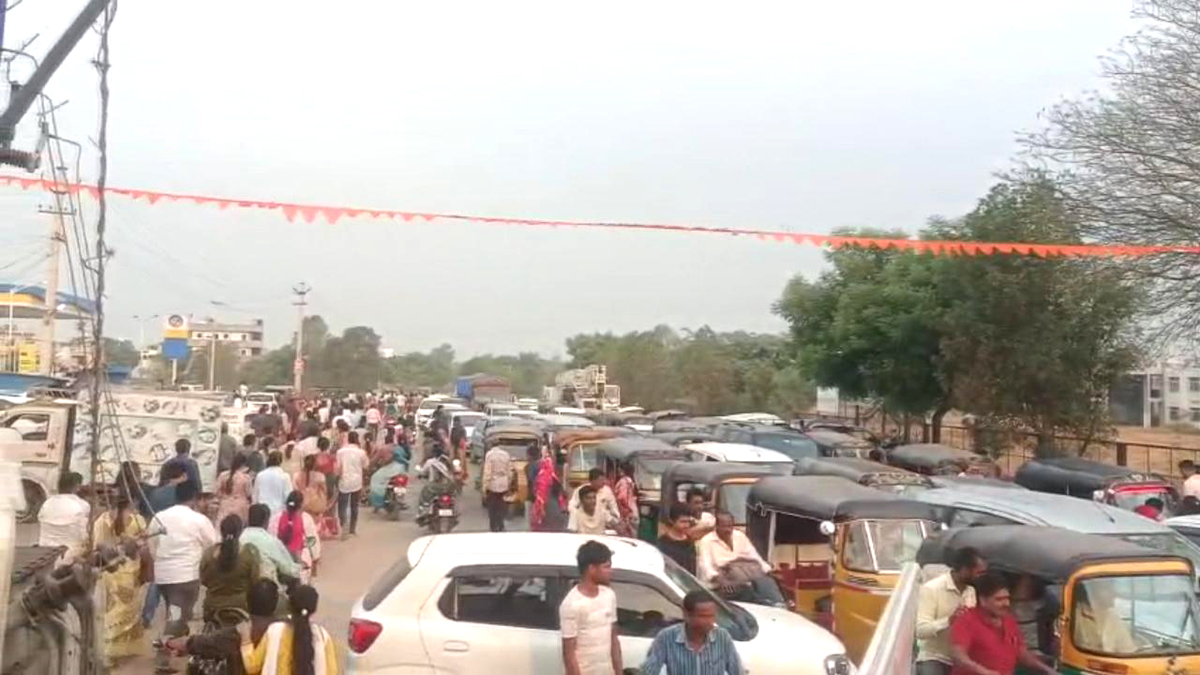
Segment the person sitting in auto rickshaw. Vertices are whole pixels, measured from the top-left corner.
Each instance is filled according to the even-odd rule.
[[[1129,655],[1134,653],[1137,647],[1128,625],[1115,608],[1116,593],[1110,580],[1101,578],[1093,578],[1079,584],[1076,591],[1077,617],[1074,627],[1074,639],[1076,646],[1085,651],[1109,654]]]
[[[686,494],[686,503],[694,521],[688,535],[695,541],[698,541],[716,528],[716,520],[713,514],[707,510],[708,504],[707,495],[703,489],[694,487],[688,490]]]
[[[745,534],[735,528],[733,515],[721,511],[715,516],[716,523],[715,530],[701,538],[697,545],[697,576],[701,582],[716,590],[726,599],[778,607],[786,607],[778,582],[771,574],[772,567],[763,559]]]

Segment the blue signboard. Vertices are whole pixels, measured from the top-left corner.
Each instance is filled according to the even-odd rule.
[[[183,338],[165,338],[162,343],[162,354],[165,359],[181,361],[187,359],[190,353],[190,346],[187,339]]]

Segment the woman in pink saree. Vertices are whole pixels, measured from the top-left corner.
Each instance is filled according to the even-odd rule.
[[[533,487],[535,498],[533,504],[530,524],[533,531],[560,531],[564,529],[566,505],[564,493],[552,457],[544,454],[539,462]]]
[[[629,537],[635,537],[638,529],[639,515],[637,500],[637,491],[633,478],[633,470],[631,464],[625,463],[618,466],[619,477],[614,487],[614,491],[618,509],[621,520],[617,528],[619,535]]]

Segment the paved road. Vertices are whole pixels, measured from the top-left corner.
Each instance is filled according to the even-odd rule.
[[[384,514],[374,514],[368,507],[360,511],[358,534],[343,541],[328,541],[324,543],[319,575],[314,583],[320,594],[319,606],[315,617],[337,640],[343,653],[346,649],[346,639],[351,609],[366,588],[400,556],[405,554],[410,543],[428,532],[413,523],[412,508],[398,521],[388,520]],[[463,516],[456,531],[482,531],[487,529],[487,518],[470,478],[461,500]],[[149,658],[130,661],[115,671],[115,675],[139,675],[153,671]],[[20,543],[36,543],[36,526],[23,526],[17,531]],[[420,483],[414,485],[408,502],[415,507],[415,499],[420,490]],[[523,518],[510,521],[511,529],[525,529]],[[147,635],[147,642],[156,635],[160,626],[156,625]],[[472,472],[477,473],[480,467],[472,466]]]

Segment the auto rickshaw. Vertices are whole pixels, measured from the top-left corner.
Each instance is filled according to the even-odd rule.
[[[1061,674],[1098,673],[1129,675],[1179,674],[1200,671],[1200,608],[1196,600],[1193,565],[1184,557],[1142,547],[1120,539],[1052,527],[999,525],[948,530],[926,540],[918,552],[917,563],[945,565],[954,554],[968,547],[976,550],[987,562],[989,567],[1032,585],[1036,616],[1040,616],[1037,644],[1026,645],[1053,663]]]
[[[599,466],[596,453],[596,446],[607,440],[634,433],[630,430],[619,427],[597,427],[593,428],[565,429],[555,435],[552,447],[556,453],[558,462],[564,466],[564,483],[571,491],[587,482],[589,471]]]
[[[779,573],[785,592],[794,598],[797,611],[836,632],[851,659],[858,663],[864,654],[904,563],[912,562],[923,539],[938,529],[936,507],[854,483],[837,476],[791,476],[763,478],[750,489],[747,506],[747,534],[765,560]]]
[[[819,458],[800,458],[795,461],[796,475],[820,475],[841,477],[864,486],[898,494],[903,494],[935,487],[929,477],[899,468],[864,459],[849,457],[823,457]]]
[[[657,524],[662,501],[662,484],[664,471],[673,463],[687,460],[688,452],[655,439],[641,436],[627,436],[607,440],[595,446],[597,462],[609,478],[611,483],[615,481],[619,466],[627,464],[634,470],[632,477],[638,493],[639,527],[638,538],[652,542],[656,540],[658,535]]]
[[[675,503],[686,503],[687,493],[692,487],[705,491],[709,507],[714,511],[724,511],[731,514],[737,527],[744,530],[746,522],[746,502],[752,485],[765,476],[778,475],[767,465],[744,464],[732,462],[696,461],[692,462],[679,462],[666,467],[661,480],[662,503],[658,518],[658,537],[668,529],[667,516]]]
[[[818,446],[820,456],[827,457],[847,457],[868,458],[876,447],[872,442],[852,435],[826,429],[810,429],[803,433]]]
[[[998,472],[995,463],[987,457],[971,452],[939,444],[910,444],[897,446],[885,452],[886,464],[926,475],[957,475],[962,474],[995,477]]]
[[[539,451],[543,442],[544,426],[533,422],[532,424],[508,424],[488,429],[484,441],[484,455],[493,448],[500,447],[510,455],[517,480],[505,497],[505,501],[510,505],[509,511],[510,515],[521,515],[524,511],[529,488],[527,482],[525,468],[528,464],[530,451]],[[482,489],[481,477],[476,486],[480,489],[481,499],[485,496]]]
[[[1030,490],[1061,494],[1098,501],[1129,510],[1134,510],[1151,498],[1158,498],[1165,506],[1163,517],[1169,517],[1174,511],[1179,495],[1169,480],[1158,474],[1134,471],[1126,467],[1107,464],[1079,457],[1064,457],[1029,460],[1020,467],[1014,477],[1014,482]]]
[[[719,437],[709,432],[701,431],[679,431],[675,432],[654,433],[651,437],[660,440],[676,447],[681,447],[692,443],[711,442],[720,441]]]

